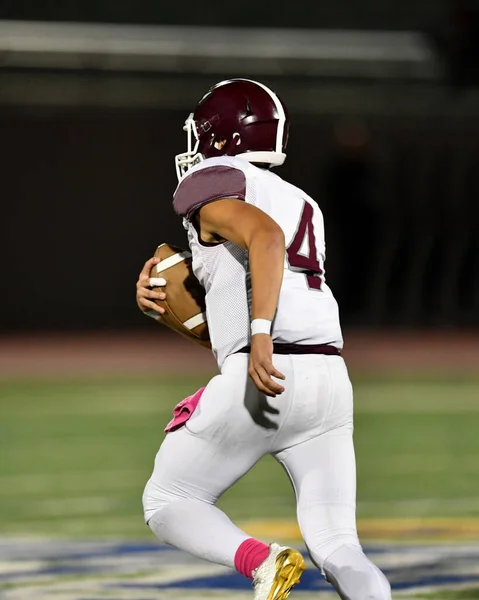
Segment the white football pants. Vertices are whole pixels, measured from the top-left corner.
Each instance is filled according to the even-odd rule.
[[[390,586],[383,574],[363,554],[357,537],[355,511],[356,475],[353,441],[353,409],[352,390],[345,363],[341,357],[318,355],[274,355],[273,363],[286,377],[284,382],[285,392],[275,398],[267,398],[258,392],[247,375],[249,354],[236,354],[227,358],[220,374],[209,382],[191,419],[180,429],[167,435],[156,457],[153,473],[145,488],[143,499],[145,520],[160,540],[208,560],[232,567],[237,548],[249,536],[238,528],[214,505],[220,496],[245,474],[266,454],[271,454],[283,465],[291,480],[297,497],[297,516],[302,535],[312,560],[343,597],[349,600],[389,600]]]

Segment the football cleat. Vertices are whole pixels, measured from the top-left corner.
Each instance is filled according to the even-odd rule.
[[[285,600],[288,596],[291,590],[300,580],[302,573],[306,569],[304,559],[300,552],[294,549],[272,543],[270,547],[269,555],[253,573],[254,600]]]

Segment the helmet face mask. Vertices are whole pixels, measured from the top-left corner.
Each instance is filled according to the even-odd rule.
[[[183,129],[187,135],[187,151],[179,154],[175,157],[175,161],[177,176],[179,181],[184,176],[187,170],[204,159],[203,155],[198,152],[199,142],[199,138],[195,122],[193,117],[193,113],[191,113],[185,122]]]
[[[282,165],[286,157],[284,150],[288,139],[289,119],[287,111],[280,99],[268,88],[260,83],[245,79],[233,79],[221,82],[213,87],[200,101],[194,113],[190,114],[183,129],[187,134],[187,151],[177,155],[175,161],[177,174],[179,181],[190,168],[207,158],[223,156],[238,156],[250,162],[266,164],[271,167]]]

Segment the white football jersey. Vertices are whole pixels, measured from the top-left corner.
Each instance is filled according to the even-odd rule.
[[[193,214],[203,205],[222,198],[238,198],[263,210],[281,227],[285,236],[286,250],[284,262],[284,275],[272,331],[273,341],[278,344],[317,345],[328,344],[341,350],[343,343],[337,303],[325,281],[325,246],[323,216],[316,202],[300,189],[286,182],[271,171],[261,169],[239,157],[224,157],[206,159],[189,170],[176,189],[173,202],[175,210],[183,219],[192,255],[194,273],[206,291],[206,312],[213,352],[220,368],[227,356],[240,350],[250,344],[251,304],[251,282],[248,253],[231,242],[208,244],[200,240]]]

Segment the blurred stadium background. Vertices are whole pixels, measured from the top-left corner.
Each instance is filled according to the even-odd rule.
[[[162,241],[185,245],[182,225],[172,212],[171,196],[176,184],[173,156],[184,148],[183,121],[209,86],[222,79],[241,75],[266,82],[282,96],[292,113],[289,158],[280,173],[316,198],[326,217],[327,276],[341,307],[346,357],[355,389],[359,529],[368,550],[386,571],[398,596],[437,598],[479,598],[479,181],[479,4],[470,0],[418,0],[413,4],[393,0],[322,3],[311,0],[245,2],[238,4],[91,1],[4,0],[0,6],[0,126],[2,146],[2,291],[0,303],[0,597],[6,600],[48,599],[248,597],[247,585],[228,572],[158,547],[142,521],[141,494],[173,405],[205,382],[216,368],[208,352],[175,338],[137,311],[133,289],[140,267]],[[292,490],[276,463],[265,460],[220,501],[232,517],[263,539],[298,540]],[[328,592],[313,570],[296,594],[306,600]]]

